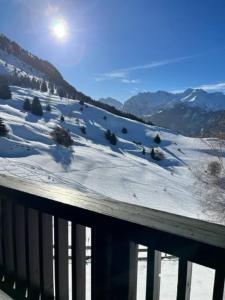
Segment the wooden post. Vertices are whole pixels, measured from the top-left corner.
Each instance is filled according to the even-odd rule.
[[[86,233],[86,228],[83,226],[72,223],[72,299],[75,300],[85,300],[86,289]]]
[[[225,274],[225,270],[216,269],[218,270],[215,271],[214,285],[213,296],[213,300],[223,300],[224,298],[224,286]]]
[[[177,300],[189,300],[190,298],[191,285],[192,271],[192,263],[187,261],[187,260],[180,258],[179,261],[178,276],[177,295]]]
[[[161,263],[161,252],[153,250],[149,248],[148,247],[147,258],[147,273],[146,292],[146,300],[159,300],[160,294],[160,283]]]
[[[54,218],[54,233],[55,255],[55,292],[56,300],[68,300],[69,298],[69,292],[68,269],[68,222],[65,220],[55,217]]]

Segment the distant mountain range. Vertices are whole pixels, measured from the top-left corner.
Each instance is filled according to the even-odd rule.
[[[123,108],[123,104],[119,101],[113,98],[109,97],[105,98],[100,98],[99,101],[106,104],[110,105],[116,108],[117,109],[118,109],[122,110]]]
[[[209,93],[201,89],[191,89],[191,88],[179,93],[171,93],[164,91],[150,92],[140,93],[128,99],[123,105],[122,110],[136,115],[140,117],[144,117],[147,121],[151,120],[153,124],[179,131],[183,134],[190,136],[217,136],[225,133],[225,94],[218,92]]]

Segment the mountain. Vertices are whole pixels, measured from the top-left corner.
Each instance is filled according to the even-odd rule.
[[[123,104],[119,101],[113,98],[109,97],[105,98],[100,98],[98,101],[109,105],[115,107],[117,109],[122,110],[123,108]]]
[[[192,136],[217,136],[225,133],[225,129],[223,120],[225,109],[225,95],[220,92],[209,93],[201,89],[188,89],[181,93],[171,93],[159,91],[154,93],[149,92],[147,93],[141,93],[127,100],[124,105],[124,110],[143,117],[144,116],[146,120],[151,120],[154,124],[175,130],[185,135]]]

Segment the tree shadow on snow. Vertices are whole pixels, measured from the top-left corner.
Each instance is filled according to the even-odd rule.
[[[64,170],[68,170],[70,166],[74,159],[74,153],[73,149],[69,147],[67,148],[63,146],[59,145],[54,145],[51,149],[50,153],[54,159],[56,163],[60,163],[64,169]]]

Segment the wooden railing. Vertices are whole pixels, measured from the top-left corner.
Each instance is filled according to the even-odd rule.
[[[146,300],[158,300],[160,291],[160,276],[161,252],[168,253],[179,258],[179,264],[177,288],[177,300],[188,300],[190,296],[192,262],[215,269],[213,300],[222,300],[223,296],[225,272],[225,230],[224,226],[138,206],[115,201],[93,193],[82,192],[44,184],[35,184],[8,177],[0,177],[0,288],[14,299],[48,299],[67,300],[72,293],[72,299],[84,300],[86,287],[85,264],[86,257],[85,240],[85,226],[91,227],[91,300],[135,300],[137,285],[137,244],[147,245],[147,271]],[[69,290],[68,253],[69,246],[71,246],[70,258],[72,262],[72,285]],[[71,230],[68,235],[68,222],[71,222]]]

